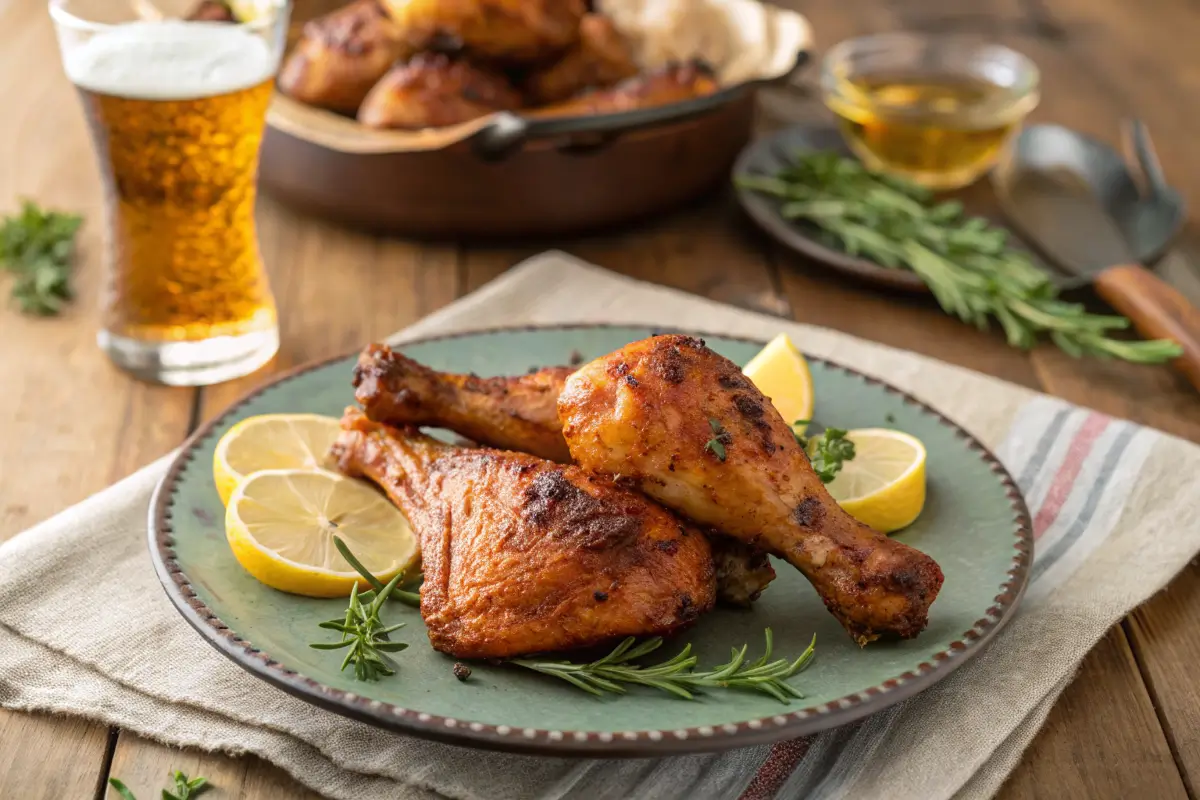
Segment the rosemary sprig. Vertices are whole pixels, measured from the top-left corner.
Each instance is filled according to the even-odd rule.
[[[360,595],[357,583],[353,584],[350,595],[349,606],[344,617],[320,623],[318,627],[341,632],[341,641],[330,643],[311,643],[310,647],[321,650],[349,648],[341,666],[341,671],[353,663],[356,680],[376,681],[382,676],[394,675],[395,662],[387,654],[405,650],[408,645],[401,642],[393,642],[388,639],[389,634],[405,626],[405,622],[385,627],[379,617],[379,611],[404,576],[398,574],[378,592],[371,590]]]
[[[174,784],[173,791],[162,789],[162,800],[193,800],[203,791],[210,786],[206,778],[200,777],[192,779],[180,771],[176,770],[172,773],[171,778]],[[135,794],[120,780],[114,777],[108,779],[108,783],[125,800],[136,800]]]
[[[15,275],[11,293],[22,312],[44,316],[56,315],[72,295],[69,280],[73,258],[75,237],[83,218],[78,215],[44,210],[31,201],[25,200],[19,213],[0,220],[0,266]]]
[[[694,671],[699,659],[691,653],[690,643],[675,657],[656,665],[642,665],[630,663],[657,650],[664,643],[660,636],[637,643],[634,637],[629,637],[603,658],[586,664],[535,659],[518,659],[508,662],[528,669],[564,680],[582,690],[597,696],[607,693],[626,693],[625,684],[642,685],[662,690],[683,699],[694,699],[697,690],[705,688],[743,689],[765,693],[784,703],[805,695],[785,681],[805,667],[812,659],[815,648],[815,636],[806,650],[793,661],[782,659],[771,661],[773,638],[771,628],[765,630],[766,645],[764,655],[750,664],[745,663],[748,647],[732,648],[730,661],[709,671]]]
[[[1007,232],[980,218],[967,218],[959,202],[932,203],[931,192],[907,181],[871,171],[856,160],[831,152],[799,154],[775,175],[742,175],[734,178],[738,186],[779,198],[783,217],[814,227],[827,244],[887,267],[914,271],[926,284],[945,311],[984,330],[992,319],[1000,325],[1011,345],[1028,350],[1043,335],[1069,355],[1115,358],[1138,363],[1161,363],[1182,354],[1181,348],[1170,340],[1136,341],[1110,338],[1110,332],[1130,327],[1125,317],[1089,314],[1082,305],[1058,300],[1058,289],[1024,252],[1009,246]]]
[[[712,438],[706,442],[704,449],[711,452],[717,457],[719,461],[724,462],[727,456],[726,445],[730,444],[732,437],[723,427],[719,420],[711,418],[708,421],[713,434]]]
[[[408,644],[390,641],[389,634],[405,626],[405,622],[385,627],[379,616],[384,603],[391,599],[419,607],[419,595],[397,589],[404,578],[403,572],[397,574],[385,585],[358,560],[339,536],[333,536],[335,546],[345,559],[374,588],[359,594],[357,582],[352,587],[347,610],[344,617],[320,623],[318,627],[341,632],[341,641],[329,643],[310,643],[311,648],[323,650],[349,648],[341,666],[342,671],[353,663],[356,679],[374,681],[381,677],[394,675],[395,662],[386,654],[403,651]]]
[[[341,538],[335,535],[333,539],[336,548],[343,557],[373,588],[377,593],[385,588],[383,583],[364,566],[350,550]],[[420,596],[417,592],[406,591],[396,588],[390,593],[390,598],[414,607],[420,608]],[[402,581],[404,573],[400,573]]]

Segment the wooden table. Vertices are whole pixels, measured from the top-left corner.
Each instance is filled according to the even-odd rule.
[[[86,214],[77,284],[81,300],[58,319],[33,319],[0,309],[0,541],[103,488],[178,445],[190,431],[244,392],[290,366],[348,350],[392,332],[491,280],[517,261],[554,244],[619,272],[747,308],[834,328],[960,364],[1200,442],[1200,397],[1165,369],[1073,360],[1047,346],[1026,354],[1008,348],[998,334],[983,334],[944,317],[929,300],[888,296],[838,280],[769,244],[743,222],[724,196],[640,227],[604,237],[497,247],[420,244],[366,237],[293,213],[264,198],[259,209],[262,245],[280,304],[283,342],[279,358],[265,370],[242,381],[198,391],[139,384],[110,366],[94,344],[100,266],[101,195],[78,105],[62,73],[43,0],[0,0],[0,210],[9,211],[22,196]],[[822,47],[856,34],[905,28],[983,33],[1025,51],[1044,69],[1044,100],[1036,118],[1059,121],[1111,142],[1122,114],[1137,113],[1153,131],[1168,173],[1195,202],[1200,202],[1200,107],[1199,8],[1185,0],[1153,0],[1137,5],[1116,0],[980,0],[947,14],[938,0],[804,0]],[[1089,657],[1001,794],[1006,798],[1196,798],[1200,785],[1200,572],[1191,567],[1164,592],[1111,630]],[[211,798],[312,797],[284,773],[254,758],[172,750],[120,730],[77,719],[0,711],[0,797],[101,797],[106,776],[120,776],[144,798],[161,787],[170,768],[208,776],[217,787]],[[817,110],[793,95],[764,97],[764,124],[811,117]],[[1184,281],[1187,264],[1177,255],[1169,269]]]

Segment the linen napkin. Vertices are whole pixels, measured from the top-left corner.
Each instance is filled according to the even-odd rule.
[[[784,330],[805,350],[888,380],[948,414],[992,448],[1022,485],[1034,517],[1037,546],[1031,585],[1020,612],[988,650],[921,695],[850,726],[782,743],[715,754],[640,760],[577,760],[510,755],[461,748],[381,731],[308,705],[250,676],[204,643],[168,603],[149,562],[145,531],[149,495],[168,465],[165,458],[0,547],[0,706],[80,715],[172,744],[261,755],[319,793],[336,798],[650,798],[887,798],[923,800],[991,797],[1018,760],[1085,654],[1111,625],[1158,590],[1200,550],[1200,496],[1192,483],[1200,470],[1200,447],[960,368],[837,333],[744,311],[611,274],[560,253],[547,252],[394,337],[396,343],[421,334],[512,324],[600,321],[671,326],[766,338]]]

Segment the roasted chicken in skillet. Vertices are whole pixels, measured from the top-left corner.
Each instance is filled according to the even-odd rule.
[[[368,126],[378,128],[417,129],[455,125],[498,111],[519,108],[521,101],[520,95],[503,75],[442,54],[422,53],[407,62],[397,64],[369,91],[358,112],[358,120]]]
[[[483,445],[528,453],[565,464],[571,460],[557,412],[558,397],[573,368],[551,367],[516,377],[485,378],[437,372],[383,345],[370,345],[362,352],[354,373],[356,397],[370,419],[401,426],[432,426],[450,429]],[[725,605],[744,606],[754,602],[776,575],[765,553],[736,539],[706,531],[712,547],[717,575],[718,598]]]
[[[588,469],[622,475],[665,506],[789,561],[809,578],[831,612],[861,645],[882,636],[913,637],[926,627],[929,607],[942,587],[943,573],[934,559],[855,520],[834,501],[812,469],[788,424],[735,364],[706,347],[702,339],[669,334],[636,342],[585,365],[568,377],[557,408],[574,462]]]
[[[608,87],[637,74],[638,70],[627,42],[609,19],[596,14],[587,14],[579,26],[580,40],[555,63],[532,73],[524,82],[524,91],[531,105],[541,105],[563,101],[586,90]]]
[[[410,429],[397,429],[369,421],[361,412],[348,409],[333,454],[342,472],[375,481],[407,516],[421,543],[424,577],[421,593],[421,611],[433,648],[460,658],[502,658],[603,645],[627,636],[669,635],[688,625],[713,606],[715,587],[712,557],[704,536],[643,495],[620,487],[610,478],[518,453],[448,446]]]
[[[566,117],[623,112],[675,103],[711,94],[719,88],[717,81],[706,67],[697,63],[670,65],[659,70],[632,77],[608,89],[586,92],[563,102],[537,108],[527,112],[530,116],[547,117]]]
[[[348,5],[329,14],[312,20],[304,26],[302,36],[281,70],[278,80],[279,90],[300,102],[346,114],[355,114],[370,90],[398,59],[405,58],[413,52],[405,42],[400,29],[388,15],[378,0],[356,0]]]
[[[416,51],[429,50],[457,53],[461,51],[472,57],[509,64],[523,64],[553,61],[579,39],[579,23],[585,12],[584,0],[383,0],[391,15],[404,32],[407,41]]]

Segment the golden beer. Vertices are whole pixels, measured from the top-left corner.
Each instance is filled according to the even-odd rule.
[[[174,101],[142,100],[103,95],[80,89],[98,150],[107,199],[114,217],[109,245],[113,279],[106,302],[107,328],[121,336],[149,341],[206,339],[215,336],[235,336],[275,325],[274,305],[259,255],[254,221],[255,177],[264,117],[274,84],[269,80],[252,87],[215,97]]]
[[[275,305],[259,253],[254,216],[258,157],[279,58],[281,19],[251,25],[175,20],[136,21],[90,28],[82,42],[68,42],[61,13],[55,13],[67,74],[79,90],[97,156],[106,199],[109,279],[104,298],[104,324],[97,340],[118,365],[149,379],[174,384],[205,384],[243,375],[269,360],[279,345]]]

